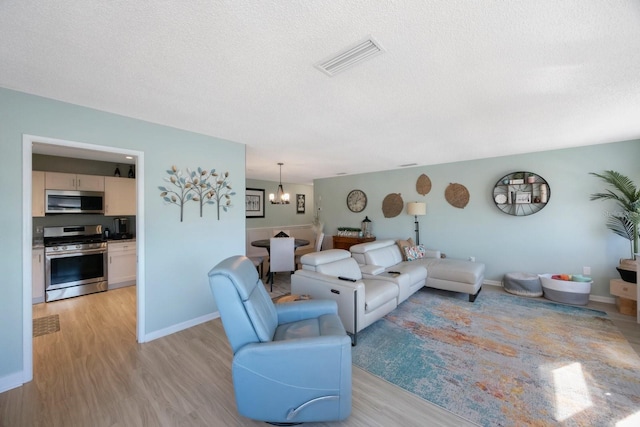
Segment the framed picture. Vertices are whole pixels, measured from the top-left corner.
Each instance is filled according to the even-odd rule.
[[[530,204],[531,202],[531,192],[518,192],[516,193],[515,202],[517,204]]]
[[[296,194],[296,213],[299,214],[304,214],[305,212],[305,195],[303,194]]]
[[[265,218],[265,190],[263,189],[246,188],[245,202],[246,218]]]

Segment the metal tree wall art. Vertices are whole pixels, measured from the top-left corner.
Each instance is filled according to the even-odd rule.
[[[213,168],[211,171],[211,177],[215,179],[215,183],[211,184],[210,185],[211,190],[206,194],[209,199],[215,198],[215,202],[211,200],[207,201],[208,204],[215,203],[217,204],[217,219],[220,220],[220,207],[226,212],[231,205],[231,196],[236,194],[227,180],[229,175],[228,171],[221,175],[218,175]],[[223,198],[224,200],[224,204],[222,204]]]
[[[182,171],[178,170],[175,165],[170,168],[172,169],[166,171],[170,176],[164,179],[178,189],[174,190],[162,186],[157,187],[161,190],[160,196],[168,203],[177,205],[180,209],[180,221],[183,222],[183,215],[184,205],[192,196],[190,189],[191,184],[186,182],[186,178],[182,176]]]
[[[232,206],[230,197],[236,194],[228,181],[229,173],[227,172],[221,175],[215,172],[215,169],[207,170],[198,167],[196,171],[192,171],[187,168],[185,174],[174,165],[171,169],[166,171],[170,175],[164,179],[176,188],[161,186],[158,187],[161,192],[160,196],[168,203],[177,205],[180,209],[180,221],[183,222],[184,212],[184,205],[189,201],[194,201],[199,203],[200,213],[201,218],[203,215],[203,206],[210,204],[217,204],[217,219],[220,220],[220,206],[225,212]]]

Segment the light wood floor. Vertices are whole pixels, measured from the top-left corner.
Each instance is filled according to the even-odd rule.
[[[61,331],[34,338],[34,380],[19,388],[0,394],[0,426],[262,426],[266,424],[239,417],[235,408],[230,368],[232,355],[219,319],[145,344],[137,344],[135,338],[135,286],[67,300],[34,306],[34,318],[52,314],[59,314]],[[305,424],[311,426],[468,426],[472,424],[354,366],[353,373],[353,413],[345,422]],[[638,353],[640,349],[640,328],[632,317],[619,315],[611,304],[590,303],[590,307],[607,311]],[[278,274],[272,297],[289,291],[289,278],[287,274]],[[486,286],[483,292],[504,292],[499,288]]]

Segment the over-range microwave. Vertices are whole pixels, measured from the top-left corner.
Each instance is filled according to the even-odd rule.
[[[71,213],[76,214],[104,214],[104,192],[65,190],[45,190],[45,214],[52,214]]]

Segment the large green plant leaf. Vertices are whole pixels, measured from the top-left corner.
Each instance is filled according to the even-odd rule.
[[[616,171],[608,170],[601,174],[595,173],[590,173],[601,179],[613,189],[607,189],[602,193],[595,193],[591,195],[590,200],[612,200],[616,202],[621,212],[609,216],[606,224],[608,228],[618,235],[627,239],[632,243],[631,248],[631,258],[634,258],[634,253],[638,251],[638,230],[640,223],[640,189],[626,176]]]

